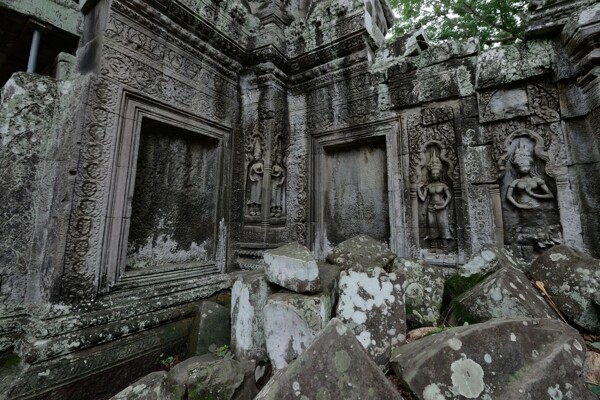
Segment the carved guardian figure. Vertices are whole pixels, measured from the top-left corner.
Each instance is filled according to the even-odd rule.
[[[420,182],[417,187],[417,193],[421,202],[427,202],[427,235],[424,239],[429,241],[431,248],[437,248],[440,243],[442,248],[447,250],[449,241],[453,239],[449,224],[448,207],[452,199],[452,195],[448,185],[441,181],[443,170],[443,166],[438,156],[434,150],[428,166],[429,174],[429,182]]]
[[[506,199],[516,207],[524,210],[536,208],[540,206],[539,200],[551,199],[554,197],[544,181],[541,177],[532,175],[533,158],[529,147],[519,141],[517,144],[511,163],[519,177],[511,182],[507,190]]]

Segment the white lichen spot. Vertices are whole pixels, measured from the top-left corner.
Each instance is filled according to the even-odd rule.
[[[489,364],[491,364],[492,360],[492,358],[490,354],[486,353],[484,356],[484,361]]]
[[[515,334],[511,332],[510,336],[510,340],[514,342],[517,340],[517,339]]]
[[[449,347],[456,351],[460,350],[462,346],[462,342],[458,339],[454,337],[454,338],[449,339],[447,342]]]
[[[423,392],[423,400],[444,400],[445,396],[441,393],[440,389],[436,383],[426,386]]]
[[[336,326],[336,330],[337,332],[340,336],[344,335],[347,331],[347,329],[345,325],[341,324],[337,324]]]
[[[501,290],[499,287],[495,287],[491,289],[489,293],[490,297],[493,301],[499,302],[502,301],[503,297]]]
[[[370,332],[366,331],[364,331],[359,334],[359,335],[356,336],[357,339],[366,350],[371,343],[371,336]]]
[[[566,255],[558,253],[556,253],[550,255],[550,259],[553,261],[567,260],[569,259]]]
[[[551,400],[562,400],[563,398],[563,394],[561,390],[560,391],[560,386],[561,385],[557,384],[553,387],[549,387],[547,392],[550,397]]]
[[[483,379],[484,375],[484,371],[480,365],[471,359],[467,358],[463,358],[452,363],[451,368],[452,373],[451,377],[453,386],[457,391],[458,394],[470,399],[478,398],[484,389],[484,383]]]

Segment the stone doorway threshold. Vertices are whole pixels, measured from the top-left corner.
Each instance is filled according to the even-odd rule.
[[[199,263],[172,264],[165,266],[161,266],[140,270],[132,270],[126,271],[119,281],[111,288],[107,296],[116,297],[135,296],[137,291],[154,291],[158,290],[166,292],[170,290],[185,290],[186,286],[194,285],[195,281],[201,278],[220,273],[221,271],[214,262],[210,263]]]

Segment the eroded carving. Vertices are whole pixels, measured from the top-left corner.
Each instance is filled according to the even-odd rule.
[[[536,208],[540,206],[539,200],[545,200],[554,198],[543,179],[538,176],[532,175],[533,159],[529,147],[518,139],[511,163],[519,177],[512,181],[508,188],[506,196],[507,200],[516,207],[522,209],[529,209]]]
[[[448,215],[448,207],[452,199],[452,195],[448,185],[441,180],[443,175],[443,168],[442,163],[437,153],[437,149],[433,148],[428,165],[429,178],[419,183],[417,187],[417,192],[421,202],[426,203],[427,215],[427,235],[425,238],[430,244],[430,248],[437,248],[439,244],[444,249],[448,249],[448,242],[453,239],[450,229],[450,225]]]
[[[502,187],[502,204],[504,224],[504,244],[516,244],[538,248],[544,248],[561,242],[561,226],[554,192],[556,188],[555,182],[546,172],[546,164],[551,160],[545,150],[546,145],[542,136],[533,131],[526,129],[518,129],[510,134],[504,141],[504,152],[498,162]]]
[[[264,163],[262,157],[262,149],[259,141],[256,138],[254,145],[253,160],[248,169],[248,196],[247,201],[248,211],[248,215],[253,216],[259,216],[261,212],[262,198],[262,191],[264,171]]]

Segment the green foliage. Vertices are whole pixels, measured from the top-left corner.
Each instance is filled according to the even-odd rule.
[[[472,37],[478,37],[482,46],[486,47],[513,43],[517,40],[523,39],[525,17],[528,1],[524,0],[390,0],[390,4],[398,16],[399,15],[393,28],[393,37],[398,37],[418,27],[423,27],[426,31],[429,41],[439,41],[453,39],[463,40]]]
[[[12,353],[7,356],[3,357],[0,358],[0,368],[10,368],[18,366],[21,361],[20,357],[17,355],[13,353]]]
[[[440,333],[444,331],[446,327],[442,325],[440,326],[438,326],[434,329],[427,333],[424,337],[430,336],[433,335]]]
[[[479,318],[469,313],[462,305],[459,301],[453,300],[450,305],[450,309],[452,313],[456,319],[456,322],[460,325],[464,324],[466,321],[469,325],[484,322]]]
[[[163,367],[167,369],[168,369],[175,365],[179,361],[179,357],[178,356],[168,355],[170,356],[165,356],[162,352],[159,356],[159,364]]]
[[[589,388],[592,392],[593,393],[599,396],[600,396],[600,386],[588,383],[588,386]]]
[[[220,347],[219,347],[215,350],[215,354],[220,357],[226,357],[229,353],[230,355],[230,346],[228,345],[224,345]]]
[[[473,274],[472,276],[466,277],[460,275],[456,275],[452,276],[446,280],[444,287],[444,295],[451,299],[454,299],[463,293],[472,288],[486,277],[486,275],[478,274]]]

